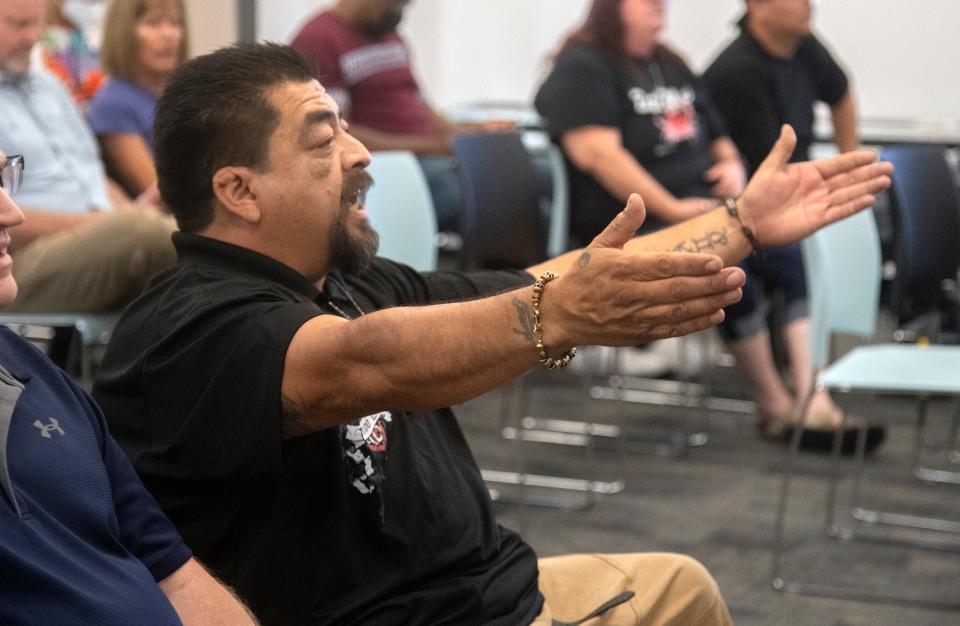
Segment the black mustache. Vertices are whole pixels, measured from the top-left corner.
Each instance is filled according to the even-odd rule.
[[[373,186],[375,181],[369,173],[364,170],[352,170],[345,175],[343,184],[341,198],[346,202],[351,203],[359,201],[362,202],[369,188]]]

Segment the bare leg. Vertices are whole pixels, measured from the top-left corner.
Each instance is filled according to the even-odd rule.
[[[773,358],[768,332],[764,332],[728,343],[727,348],[735,356],[738,369],[748,387],[749,392],[757,404],[758,417],[761,422],[772,417],[787,418],[794,408],[794,399],[780,377]]]
[[[808,318],[803,318],[789,323],[784,328],[784,340],[788,349],[796,396],[798,403],[802,401],[810,391],[814,382],[812,375],[812,364],[809,344],[810,338],[810,322]],[[817,393],[813,398],[808,411],[808,426],[823,428],[829,428],[838,426],[842,417],[842,412],[833,402],[826,390]]]

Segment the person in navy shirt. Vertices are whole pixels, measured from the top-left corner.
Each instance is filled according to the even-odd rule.
[[[125,456],[107,432],[103,415],[93,401],[41,352],[6,328],[0,328],[0,573],[0,624],[250,624],[254,622],[241,603],[200,565],[139,480]],[[9,252],[10,230],[23,222],[23,215],[7,193],[16,191],[23,174],[23,158],[0,155],[0,307],[12,301],[18,293]]]

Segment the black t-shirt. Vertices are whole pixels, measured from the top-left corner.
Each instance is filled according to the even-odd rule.
[[[144,481],[196,554],[240,594],[265,624],[529,624],[541,608],[535,553],[515,533],[498,526],[479,470],[450,408],[414,413],[387,410],[354,423],[281,442],[281,381],[286,350],[298,327],[317,315],[334,312],[307,279],[285,265],[246,249],[194,235],[174,234],[178,257],[175,267],[155,277],[143,294],[128,307],[115,330],[94,390],[113,432]],[[365,313],[398,305],[416,305],[486,295],[533,282],[526,272],[421,273],[378,258],[367,270],[351,275],[331,274],[329,297],[348,315],[356,314],[355,305],[334,286],[342,284]]]
[[[581,44],[572,46],[559,55],[550,74],[535,97],[535,107],[544,118],[551,137],[559,144],[563,135],[571,130],[592,125],[617,128],[621,133],[623,145],[651,175],[676,196],[709,195],[709,187],[702,177],[713,164],[710,148],[712,141],[726,134],[724,123],[701,82],[679,58],[665,50],[656,52],[651,58],[626,63],[609,58],[592,46]],[[623,207],[624,201],[611,195],[590,175],[580,170],[567,159],[570,189],[571,233],[582,243],[587,243],[602,230]]]
[[[742,23],[741,34],[718,57],[703,75],[716,104],[727,121],[731,137],[749,164],[751,172],[755,171],[774,144],[784,123],[792,124],[798,137],[798,143],[792,161],[809,160],[809,148],[814,139],[814,102],[821,101],[834,106],[847,94],[848,84],[846,75],[819,41],[812,35],[803,40],[792,58],[784,59],[770,56]]]

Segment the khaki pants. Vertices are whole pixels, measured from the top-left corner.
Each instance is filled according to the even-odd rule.
[[[149,210],[106,214],[81,228],[70,229],[39,238],[14,253],[13,275],[18,285],[18,296],[14,302],[3,310],[10,312],[58,313],[81,313],[100,312],[120,309],[139,294],[147,281],[153,274],[172,265],[176,256],[169,236],[176,228],[173,218]]]
[[[624,591],[632,591],[636,594],[629,600],[608,610],[598,617],[582,622],[586,626],[668,626],[732,625],[726,605],[712,576],[698,561],[684,555],[661,553],[625,554],[571,555],[541,559],[539,585],[545,600],[544,609],[534,622],[534,626],[550,626],[552,620],[572,622],[588,615],[605,602]]]

